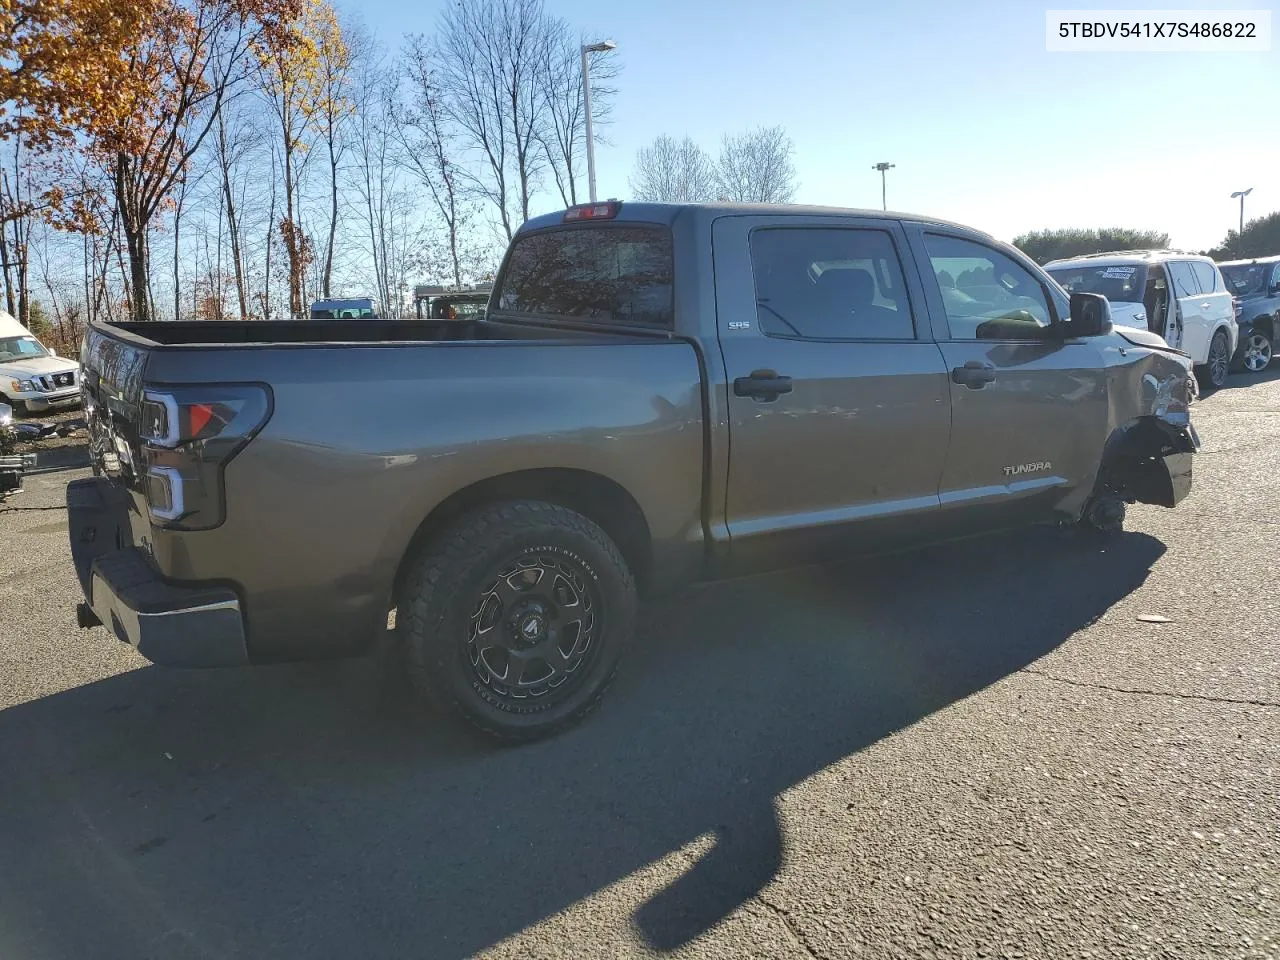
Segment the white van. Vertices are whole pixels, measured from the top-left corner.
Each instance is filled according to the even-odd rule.
[[[76,406],[81,403],[78,362],[59,357],[38,341],[29,330],[8,313],[0,310],[0,403],[7,403],[17,412],[44,412]]]
[[[1045,265],[1046,271],[1069,292],[1101,293],[1110,302],[1112,322],[1116,325],[1143,328],[1162,336],[1169,344],[1191,356],[1204,387],[1219,388],[1225,383],[1239,335],[1235,317],[1233,299],[1216,264],[1208,257],[1167,250],[1106,253],[1053,261]]]

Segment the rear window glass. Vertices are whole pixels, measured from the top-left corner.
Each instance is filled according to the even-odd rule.
[[[634,226],[596,226],[543,231],[515,239],[493,300],[502,313],[579,319],[602,323],[633,324],[663,328],[672,326],[672,255],[670,233],[666,227]]]

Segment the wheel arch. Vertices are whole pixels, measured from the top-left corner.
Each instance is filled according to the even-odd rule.
[[[516,500],[536,500],[552,503],[578,512],[598,525],[617,545],[642,591],[648,584],[652,570],[652,537],[648,522],[641,507],[632,494],[614,480],[592,471],[569,468],[532,468],[489,477],[459,489],[435,506],[414,531],[399,560],[393,580],[391,602],[395,603],[402,594],[404,582],[416,554],[451,523],[467,513],[493,503]]]
[[[1122,499],[1169,507],[1175,506],[1177,499],[1172,478],[1165,464],[1165,457],[1193,452],[1179,427],[1151,414],[1133,419],[1113,430],[1104,447],[1099,474],[1116,487]]]

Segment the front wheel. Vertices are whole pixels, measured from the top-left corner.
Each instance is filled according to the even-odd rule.
[[[1117,538],[1122,534],[1126,513],[1126,503],[1119,497],[1109,492],[1103,492],[1090,498],[1078,522],[1077,528],[1085,537],[1095,540],[1107,540]]]
[[[1273,354],[1273,347],[1271,339],[1265,333],[1255,330],[1247,338],[1243,347],[1242,366],[1251,373],[1260,373],[1266,370],[1271,362]]]
[[[538,500],[492,504],[461,519],[418,557],[406,581],[397,614],[398,643],[415,693],[428,705],[451,712],[492,737],[507,741],[527,741],[547,736],[577,722],[598,705],[630,641],[635,622],[636,592],[634,580],[618,548],[599,526],[572,510]]]
[[[1230,352],[1227,333],[1220,329],[1214,333],[1209,349],[1209,353],[1206,361],[1197,371],[1202,386],[1206,389],[1216,390],[1225,385],[1229,371],[1230,361]]]

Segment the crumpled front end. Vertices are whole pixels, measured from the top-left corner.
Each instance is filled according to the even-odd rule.
[[[1140,502],[1173,508],[1191,492],[1194,455],[1200,448],[1200,441],[1191,420],[1191,408],[1199,392],[1190,357],[1171,349],[1137,344],[1125,337],[1128,345],[1116,351],[1118,360],[1109,367],[1111,408],[1110,429],[1098,480],[1099,487],[1129,503]]]

